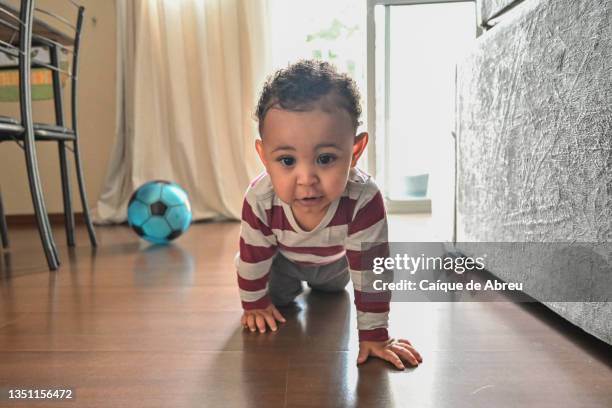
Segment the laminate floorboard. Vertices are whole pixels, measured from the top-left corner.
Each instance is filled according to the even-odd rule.
[[[437,407],[612,407],[612,348],[587,334],[538,303],[483,302],[459,303],[393,303],[390,319],[391,334],[410,339],[425,358],[420,367],[397,371],[386,363],[372,358],[364,365],[356,367],[357,337],[352,293],[327,294],[306,289],[293,306],[280,309],[287,319],[278,332],[262,334],[246,332],[238,324],[241,313],[233,264],[239,232],[239,223],[197,223],[172,246],[150,246],[140,241],[127,226],[98,227],[100,248],[90,249],[84,228],[77,229],[77,248],[66,248],[62,228],[54,228],[63,264],[58,272],[48,272],[35,228],[12,228],[10,250],[0,252],[0,406],[107,407]],[[8,401],[6,391],[11,388],[67,388],[75,389],[76,399],[70,402]],[[423,218],[401,220],[401,230],[390,223],[393,239],[416,240],[427,227]],[[401,232],[414,221],[419,236],[403,237]]]

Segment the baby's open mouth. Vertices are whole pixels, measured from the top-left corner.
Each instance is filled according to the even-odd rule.
[[[307,206],[311,205],[315,205],[319,203],[322,200],[323,196],[312,196],[308,197],[304,197],[297,200],[303,205]]]

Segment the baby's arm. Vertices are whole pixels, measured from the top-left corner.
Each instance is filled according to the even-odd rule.
[[[368,271],[372,265],[366,261],[376,257],[389,257],[388,234],[386,215],[382,195],[373,184],[363,193],[363,197],[357,202],[358,208],[354,217],[349,225],[346,249],[348,262],[354,289],[355,302],[357,313],[360,346],[357,364],[365,362],[370,355],[389,361],[400,369],[404,368],[402,360],[407,361],[412,365],[416,365],[423,360],[418,352],[414,349],[408,340],[403,339],[395,340],[390,338],[388,334],[388,319],[391,291],[374,291],[372,283],[376,278],[385,281],[392,281],[393,270],[386,270],[380,276]],[[368,248],[363,248],[361,243],[372,243]]]
[[[273,331],[277,329],[276,320],[284,322],[284,318],[271,303],[268,294],[268,280],[271,266],[277,251],[276,239],[271,229],[265,224],[265,212],[258,208],[256,203],[250,203],[248,194],[243,203],[240,242],[240,253],[237,262],[237,278],[241,301],[244,311],[241,321],[243,327],[248,328],[252,331],[258,330],[265,333],[267,324]]]

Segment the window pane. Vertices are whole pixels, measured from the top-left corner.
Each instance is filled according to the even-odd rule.
[[[425,195],[426,182],[440,179],[429,176],[451,168],[453,164],[448,162],[446,149],[452,146],[451,131],[453,127],[454,101],[454,74],[456,61],[473,42],[475,35],[475,13],[474,2],[419,5],[391,6],[389,10],[388,94],[388,120],[387,124],[385,170],[388,196],[393,199],[406,199]]]
[[[365,45],[365,34],[363,28],[363,23],[365,8],[363,3],[352,0],[311,0],[307,1],[299,0],[270,0],[271,32],[271,49],[273,68],[281,68],[301,58],[314,58],[331,62],[341,71],[360,77],[364,77]]]

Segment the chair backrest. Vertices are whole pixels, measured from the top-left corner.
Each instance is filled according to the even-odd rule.
[[[69,77],[71,82],[71,114],[72,122],[71,126],[76,132],[77,128],[77,97],[79,60],[81,40],[85,8],[72,0],[65,0],[61,2],[56,0],[52,3],[56,6],[68,4],[70,9],[76,9],[76,13],[67,18],[55,10],[44,9],[37,6],[33,8],[35,18],[33,29],[33,36],[32,40],[34,45],[48,47],[50,59],[49,63],[34,59],[33,66],[47,68],[51,70],[56,80],[54,81],[56,88],[53,92],[61,96],[61,90],[58,86],[60,82],[60,75],[65,75]],[[72,67],[70,72],[60,66],[61,52],[72,53]],[[56,121],[58,125],[64,126],[64,113],[57,97],[55,101]]]
[[[0,0],[0,51],[10,56],[19,58],[19,66],[30,72],[32,67],[36,69],[49,69],[53,77],[54,94],[62,97],[61,86],[61,76],[70,77],[71,87],[71,106],[72,128],[76,130],[78,67],[84,12],[84,8],[71,0],[46,2],[54,6],[53,10],[41,8],[36,0],[20,0],[19,11],[4,0]],[[64,126],[64,120],[63,103],[55,97],[55,107],[56,121],[58,125]],[[28,74],[23,82],[20,67],[20,84],[27,84],[24,90],[20,85],[20,92],[26,99],[31,97],[31,78]],[[32,56],[32,47],[43,48],[48,52],[48,60],[44,60],[39,57]],[[69,71],[61,64],[61,54],[72,54],[72,67]],[[70,11],[77,10],[71,16],[73,22],[59,13],[56,8],[65,8],[64,5],[69,5]]]
[[[33,7],[34,8],[33,0],[21,0],[18,10],[3,1],[0,4],[0,52],[18,59],[19,63],[19,94],[21,121],[29,137],[33,137],[32,130],[33,124],[31,106],[31,89],[30,85],[31,77],[31,47]]]

